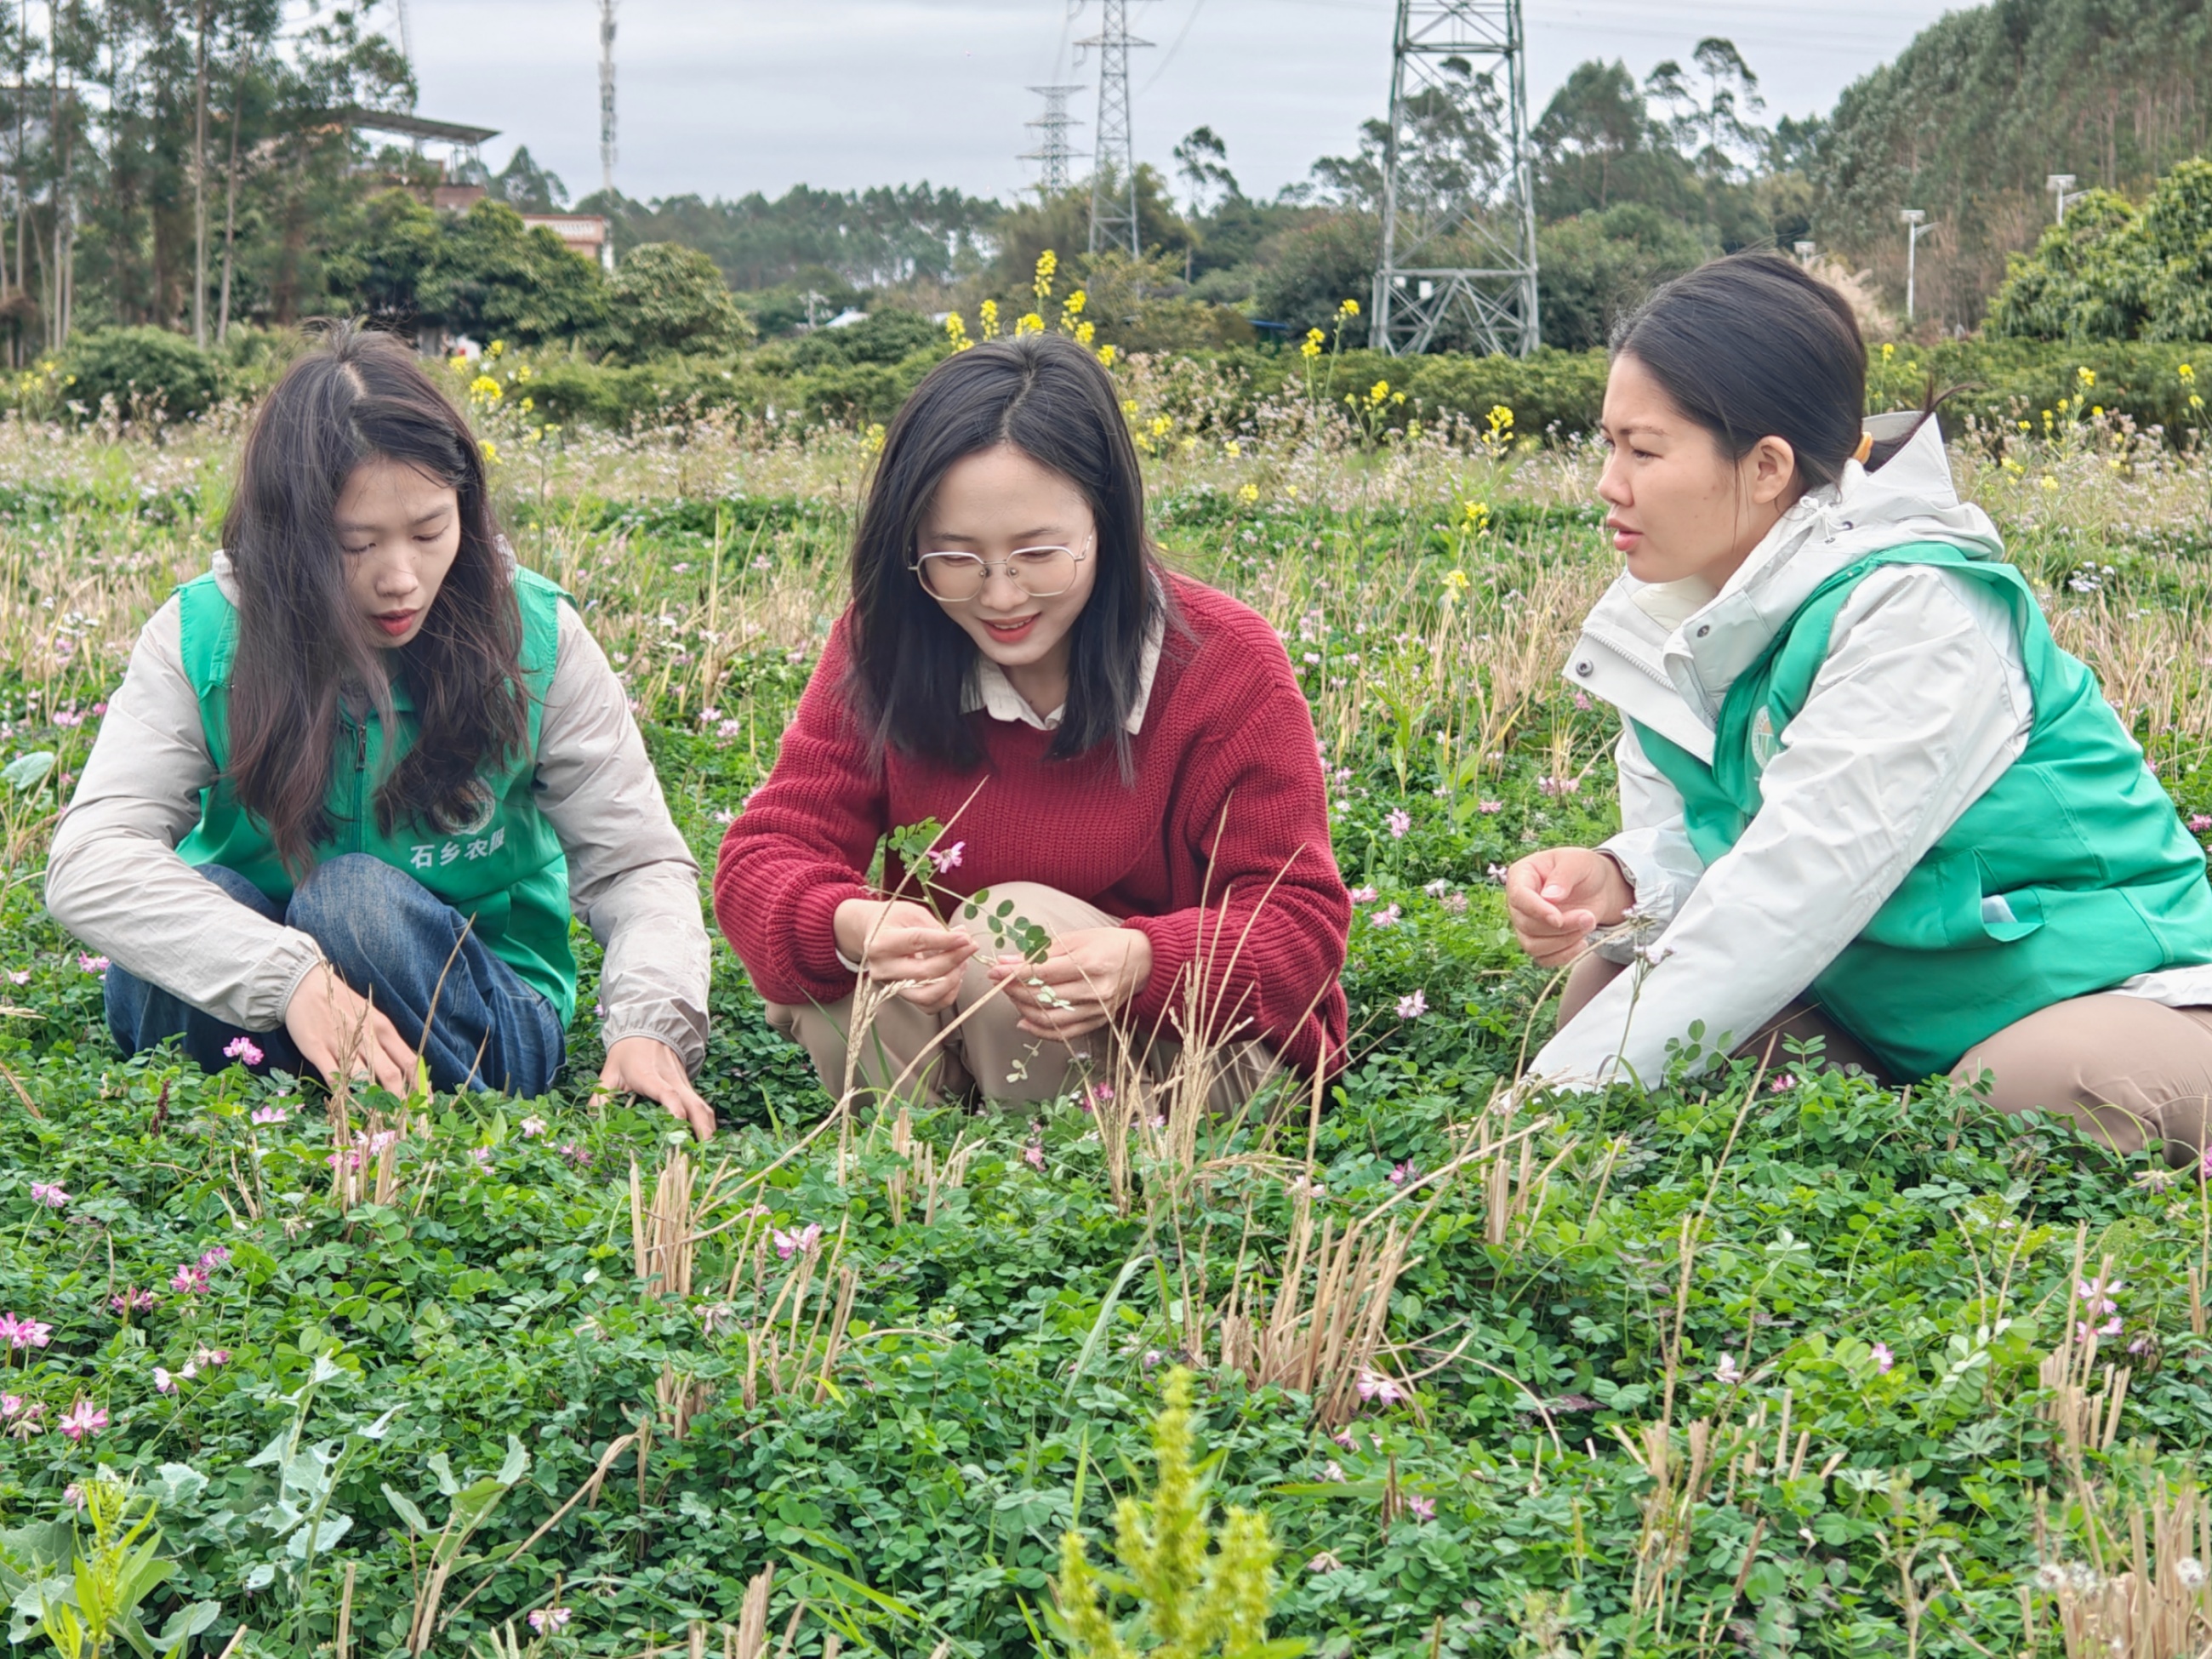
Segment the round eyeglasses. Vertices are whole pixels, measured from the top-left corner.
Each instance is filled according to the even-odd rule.
[[[1050,598],[1068,591],[1076,582],[1080,563],[1088,556],[1065,546],[1043,546],[1015,550],[1000,561],[988,561],[964,551],[936,551],[921,554],[913,567],[924,589],[939,600],[958,603],[974,600],[981,594],[994,568],[1004,568],[1011,580],[1030,598]]]

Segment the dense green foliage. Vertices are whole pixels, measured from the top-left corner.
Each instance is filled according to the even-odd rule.
[[[1925,209],[1934,228],[1919,256],[1921,313],[1972,326],[2004,274],[2007,253],[2029,245],[2054,216],[2046,175],[2071,172],[2083,186],[2136,190],[2212,143],[2212,8],[2203,0],[2159,0],[2116,8],[2095,0],[1998,0],[1950,13],[1924,30],[1899,58],[1846,89],[1826,125],[1814,174],[1820,191],[1814,234],[1876,266],[1892,293],[1901,288],[1904,243],[1895,215],[1906,205]]]
[[[2202,341],[2212,338],[2212,162],[2199,159],[2184,162],[2161,179],[2138,210],[2110,192],[2094,191],[2072,210],[2066,222],[2046,230],[2032,255],[2014,259],[2007,279],[1990,305],[1989,332],[2042,339]]]

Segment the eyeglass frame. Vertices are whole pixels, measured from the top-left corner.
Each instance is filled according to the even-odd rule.
[[[915,554],[908,567],[926,594],[940,604],[967,604],[980,599],[994,569],[1003,569],[1011,583],[1030,599],[1054,599],[1072,590],[1080,575],[1079,567],[1096,550],[1097,533],[1095,529],[1086,538],[1087,547],[1081,552],[1065,544],[1044,544],[1014,549],[1000,560],[987,560],[961,550],[942,549]],[[1078,568],[1075,576],[1066,586],[1049,593],[1032,593],[1015,574],[1011,561],[1023,554],[1044,551],[1067,552]],[[983,568],[983,577],[975,593],[962,599],[947,599],[933,592],[923,572],[924,562],[931,557],[956,557],[969,558]]]

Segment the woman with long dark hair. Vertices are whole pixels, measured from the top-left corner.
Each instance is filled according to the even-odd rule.
[[[1824,1040],[1826,1055],[1906,1083],[1940,1072],[1990,1089],[1999,1109],[2059,1110],[2123,1152],[2160,1139],[2177,1160],[2204,1146],[2212,1094],[2212,903],[2204,855],[2084,665],[2060,649],[1986,515],[1957,499],[1931,411],[1863,418],[1866,350],[1844,300],[1786,258],[1759,253],[1719,260],[1662,289],[1617,333],[1602,421],[1610,454],[1599,489],[1626,571],[1587,618],[1565,677],[1619,709],[1622,832],[1600,848],[1547,848],[1509,872],[1507,899],[1522,944],[1543,963],[1571,963],[1558,1033],[1532,1069],[1558,1082],[1662,1081],[1672,1043],[1758,1044],[1777,1032]]]
[[[1135,1037],[1157,1071],[1195,1036],[1223,1056],[1215,1098],[1245,1097],[1275,1067],[1333,1068],[1345,1037],[1344,960],[1350,903],[1330,852],[1324,788],[1310,712],[1275,632],[1242,604],[1164,569],[1146,532],[1142,476],[1112,380],[1090,354],[1066,338],[1035,336],[967,349],[933,370],[893,421],[855,532],[849,607],[835,628],[773,769],[725,837],[714,889],[718,918],[768,1003],[769,1021],[805,1045],[832,1093],[842,1091],[859,978],[896,988],[861,1041],[860,1080],[1022,1102],[1054,1098],[1115,1030]],[[884,836],[933,820],[946,827],[934,848],[936,898],[990,890],[978,915],[902,886],[896,855],[876,887],[868,876]],[[989,921],[1002,905],[1052,939],[1034,962]]]
[[[183,586],[146,625],[52,846],[46,896],[56,920],[112,961],[105,988],[109,1024],[128,1053],[179,1036],[186,1054],[212,1069],[240,1057],[289,1071],[366,1076],[399,1093],[412,1086],[418,1053],[435,1085],[544,1093],[562,1065],[578,985],[567,933],[573,910],[603,943],[604,1087],[648,1096],[708,1135],[714,1118],[688,1080],[703,1052],[708,958],[693,858],[670,819],[618,680],[560,590],[516,563],[494,520],[478,441],[404,346],[387,335],[341,328],[293,363],[255,416],[212,571]]]

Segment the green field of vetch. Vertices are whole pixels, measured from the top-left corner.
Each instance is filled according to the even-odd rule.
[[[154,440],[0,428],[0,1583],[107,1466],[155,1502],[170,1576],[142,1607],[149,1628],[191,1603],[216,1603],[192,1654],[752,1652],[746,1587],[773,1565],[764,1628],[793,1654],[1004,1655],[1051,1646],[1049,1578],[1071,1524],[1108,1553],[1113,1504],[1152,1480],[1146,1430],[1170,1364],[1193,1370],[1213,1500],[1265,1511],[1280,1549],[1272,1631],[1329,1655],[2101,1653],[2130,1595],[2203,1648],[2197,1458],[2212,1435],[2212,1206],[2201,1174],[2115,1158],[1940,1085],[1893,1093],[1785,1060],[1640,1097],[1503,1105],[1497,1086],[1551,1027],[1544,979],[1510,945],[1496,873],[1527,848],[1607,832],[1611,721],[1557,679],[1568,630],[1610,574],[1583,451],[1405,440],[1189,444],[1144,406],[1158,534],[1179,564],[1267,612],[1304,676],[1330,769],[1335,852],[1359,899],[1347,975],[1358,1055],[1319,1113],[1268,1127],[1061,1104],[1037,1117],[837,1115],[720,947],[705,1089],[726,1127],[702,1152],[656,1115],[565,1092],[347,1102],[110,1049],[95,962],[40,911],[45,842],[140,621],[212,549],[234,434],[213,424]],[[765,769],[832,617],[868,438],[833,434],[754,447],[708,434],[514,448],[498,473],[517,550],[574,593],[631,686],[671,801],[703,860]],[[2187,816],[2212,812],[2206,467],[2078,413],[2071,423],[1956,452],[1962,485],[1996,516],[2068,644],[2095,664]],[[588,1017],[575,1033],[574,1077],[597,1070]]]

